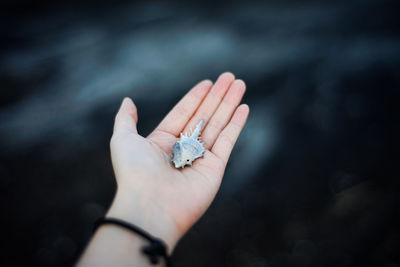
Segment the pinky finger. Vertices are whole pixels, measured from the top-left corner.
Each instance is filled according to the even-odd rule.
[[[236,110],[230,121],[226,127],[222,130],[217,139],[211,150],[211,151],[226,164],[228,160],[232,150],[239,136],[239,135],[245,124],[249,113],[249,107],[245,104],[241,104]]]

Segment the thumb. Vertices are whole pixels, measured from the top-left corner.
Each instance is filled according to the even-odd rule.
[[[119,110],[117,114],[116,115],[114,125],[114,132],[128,131],[130,132],[137,133],[137,130],[136,125],[138,120],[137,109],[135,105],[132,100],[128,97],[125,97],[123,100]]]

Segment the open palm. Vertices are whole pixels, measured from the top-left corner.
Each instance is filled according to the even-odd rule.
[[[249,111],[248,105],[239,105],[245,91],[244,81],[238,80],[230,73],[223,73],[214,84],[207,80],[201,82],[191,89],[178,103],[147,138],[141,136],[137,133],[136,126],[138,119],[136,108],[132,101],[128,98],[124,100],[116,117],[113,136],[111,140],[111,148],[112,160],[118,186],[116,199],[122,199],[121,202],[129,203],[129,208],[133,214],[129,219],[150,232],[164,239],[172,247],[206,210],[214,198],[221,183],[226,164],[232,149],[246,121]],[[186,132],[194,128],[201,119],[205,119],[205,126],[202,131],[201,138],[205,145],[204,158],[200,158],[194,161],[193,166],[180,169],[176,169],[171,162],[172,147],[178,139],[181,132]],[[110,210],[109,215],[121,215],[121,210],[126,208],[117,207]]]

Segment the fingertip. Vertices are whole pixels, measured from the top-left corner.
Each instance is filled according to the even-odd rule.
[[[246,85],[244,81],[240,79],[236,79],[232,84],[230,90],[232,90],[234,95],[237,97],[240,97],[239,101],[240,103],[240,100],[243,96],[246,90]]]
[[[195,87],[202,86],[210,86],[214,83],[209,79],[206,79],[202,80],[195,85]]]
[[[242,111],[243,112],[249,113],[250,109],[248,105],[246,104],[241,104],[238,108],[239,110],[239,107]]]
[[[128,114],[134,117],[134,118],[137,123],[138,119],[137,110],[136,106],[133,101],[130,97],[124,97],[120,108],[119,113],[123,113]]]
[[[244,90],[246,89],[246,85],[244,81],[241,79],[236,79],[234,82],[235,86],[242,88],[244,88]]]
[[[227,71],[227,72],[222,73],[219,77],[218,79],[231,80],[233,81],[235,79],[235,75],[231,72]]]
[[[206,85],[211,85],[214,83],[209,79],[204,79],[206,80],[203,80],[199,83]]]
[[[197,85],[195,85],[192,91],[193,94],[197,96],[202,98],[207,94],[211,87],[212,87],[213,83],[211,80],[208,79],[200,81]]]
[[[128,97],[124,97],[121,104],[120,109],[121,110],[128,108],[133,105],[134,105],[132,99]]]
[[[129,97],[124,97],[123,99],[123,103],[125,101],[131,101],[133,100]]]
[[[217,96],[218,97],[214,99],[218,99],[222,98],[230,87],[232,83],[235,79],[235,76],[230,72],[225,72],[221,74],[216,81],[211,92],[213,96]]]
[[[232,119],[233,122],[239,125],[243,125],[246,121],[250,111],[249,106],[246,104],[241,104],[236,110],[235,114]]]
[[[130,97],[125,97],[123,101],[128,107],[136,108],[136,107],[133,101]]]
[[[229,77],[235,79],[235,75],[231,72],[230,71],[226,71],[224,72],[219,76]]]

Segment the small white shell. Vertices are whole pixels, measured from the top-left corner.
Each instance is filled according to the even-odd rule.
[[[204,123],[204,120],[201,120],[198,124],[194,130],[191,135],[183,134],[182,133],[180,138],[174,145],[172,153],[173,153],[172,157],[172,161],[176,168],[183,168],[187,165],[191,166],[194,160],[198,158],[202,157],[205,150],[203,144],[205,143],[200,142],[199,139],[200,131]]]

